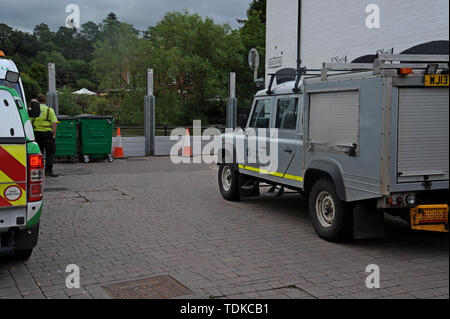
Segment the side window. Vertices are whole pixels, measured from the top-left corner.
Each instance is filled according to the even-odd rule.
[[[16,106],[14,99],[10,92],[4,90],[0,90],[0,139],[6,137],[6,138],[15,137],[24,137],[24,131],[21,117],[19,111]]]
[[[271,110],[271,101],[270,99],[267,99],[263,100],[259,100],[257,101],[250,121],[249,126],[249,127],[254,128],[269,128],[270,124]]]
[[[277,112],[275,128],[281,129],[292,130],[296,130],[297,126],[298,104],[298,98],[279,98],[277,105]]]

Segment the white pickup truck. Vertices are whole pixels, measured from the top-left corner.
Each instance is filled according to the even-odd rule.
[[[28,116],[28,111],[24,102],[25,98],[17,69],[12,61],[0,58],[0,256],[11,255],[21,259],[25,259],[31,256],[33,249],[37,244],[39,231],[39,222],[43,205],[43,185],[44,181],[42,155],[38,145],[34,140],[33,129]]]
[[[373,64],[353,63],[324,63],[322,70],[315,74],[297,73],[295,80],[273,85],[274,74],[268,88],[257,93],[244,131],[223,135],[223,145],[218,154],[219,170],[218,181],[221,194],[228,200],[236,200],[247,195],[258,195],[260,181],[281,189],[289,188],[307,195],[312,223],[319,236],[329,241],[339,241],[350,237],[361,238],[380,236],[384,233],[384,212],[404,218],[415,229],[448,232],[449,144],[449,57],[440,55],[379,55]]]

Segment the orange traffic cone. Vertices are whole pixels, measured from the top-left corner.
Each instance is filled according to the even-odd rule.
[[[123,143],[122,143],[120,127],[119,127],[117,131],[117,134],[113,151],[113,157],[116,158],[125,158],[123,148]]]
[[[186,135],[183,137],[184,139],[183,147],[182,156],[187,156],[191,157],[193,156],[192,149],[190,145],[190,137],[189,128],[187,128],[186,131]]]

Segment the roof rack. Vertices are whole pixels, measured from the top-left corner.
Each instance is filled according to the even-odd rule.
[[[320,69],[308,69],[305,67],[301,67],[296,69],[295,81],[294,88],[291,90],[295,93],[301,92],[300,91],[299,84],[302,77],[303,76],[307,75],[316,76],[320,76],[320,74],[312,73],[307,73],[310,72],[319,72],[322,70]],[[270,79],[268,87],[266,91],[267,94],[270,95],[273,93],[272,88],[274,80],[277,75],[290,75],[292,74],[278,73],[270,73]]]
[[[374,75],[378,75],[382,73],[383,70],[394,70],[402,68],[423,69],[427,69],[432,64],[438,69],[448,69],[449,55],[424,55],[402,54],[389,54],[379,53],[373,63],[324,63],[321,72],[321,79],[326,81],[329,71],[346,71],[357,72],[372,71]]]
[[[373,63],[323,63],[322,69],[308,69],[305,67],[297,67],[293,92],[296,93],[300,92],[299,84],[302,77],[306,75],[321,76],[322,81],[325,81],[329,75],[335,75],[353,73],[358,73],[372,71],[374,75],[378,75],[382,74],[383,70],[396,70],[402,68],[422,69],[425,70],[432,66],[436,69],[444,69],[448,70],[449,66],[449,55],[426,55],[404,54],[391,54],[379,53]],[[271,73],[268,87],[266,91],[268,95],[272,95],[272,86],[277,73]],[[320,74],[310,73],[308,72],[320,72]],[[328,74],[329,71],[336,72],[332,74]],[[284,74],[278,73],[280,75]]]

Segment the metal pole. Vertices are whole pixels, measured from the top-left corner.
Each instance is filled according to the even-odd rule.
[[[53,108],[57,116],[59,114],[58,95],[56,88],[56,83],[55,64],[53,63],[48,63],[48,91],[46,95],[47,105],[48,105]]]
[[[236,128],[237,116],[237,108],[236,87],[236,74],[232,71],[229,76],[229,96],[227,100],[226,115],[226,128],[230,128],[234,129]]]
[[[155,99],[154,95],[153,73],[153,69],[147,69],[147,94],[144,98],[144,122],[145,144],[145,156],[155,155]]]

